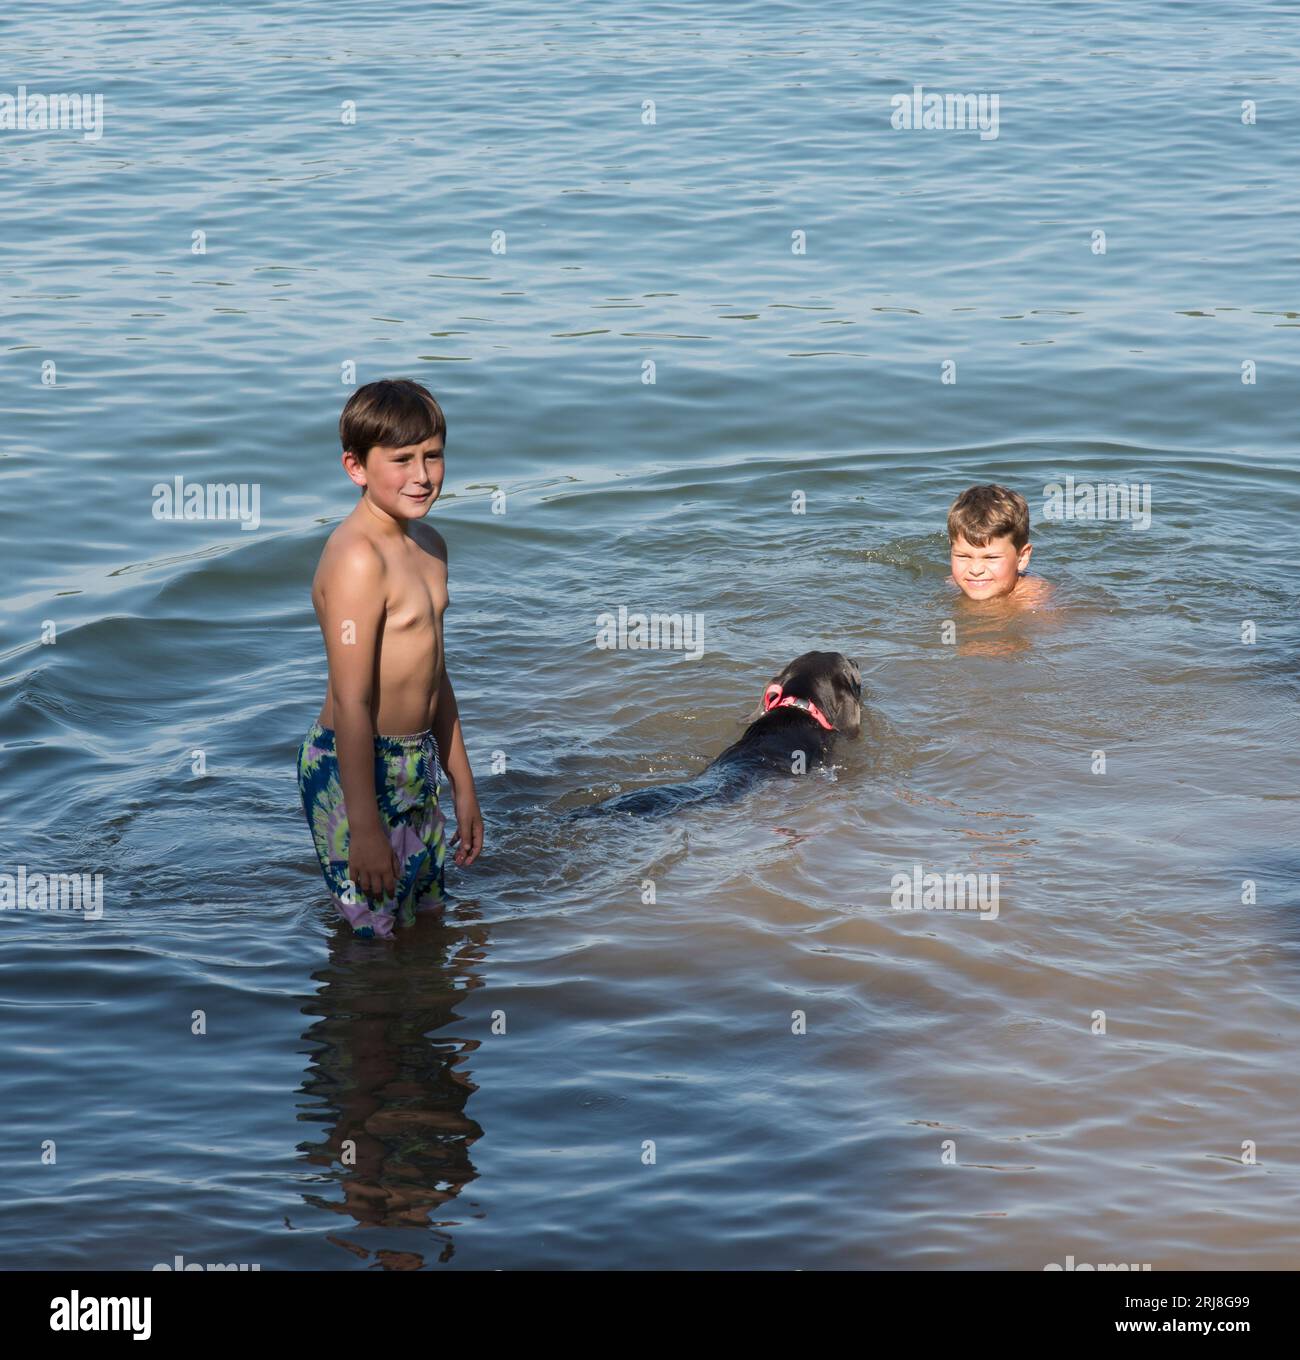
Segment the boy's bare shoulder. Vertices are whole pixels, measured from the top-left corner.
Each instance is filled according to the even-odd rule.
[[[384,576],[386,564],[378,545],[348,516],[334,530],[327,539],[321,554],[316,575],[316,584],[318,588],[345,575],[351,580],[373,581]]]
[[[1016,592],[1017,602],[1026,607],[1035,608],[1046,606],[1051,602],[1053,587],[1039,576],[1023,576],[1019,581]]]

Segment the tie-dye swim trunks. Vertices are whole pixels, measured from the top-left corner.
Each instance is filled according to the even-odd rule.
[[[298,751],[298,781],[303,807],[328,889],[336,907],[360,938],[392,937],[395,920],[411,926],[417,911],[439,911],[444,905],[445,820],[437,804],[442,776],[436,742],[431,730],[410,736],[378,736],[374,737],[377,804],[382,827],[394,849],[398,867],[396,894],[376,900],[351,883],[349,875],[349,826],[339,774],[334,731],[315,722],[307,733]]]

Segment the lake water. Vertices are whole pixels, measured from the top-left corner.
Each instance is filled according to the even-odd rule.
[[[1,130],[3,346],[3,872],[103,874],[103,916],[1,911],[3,1265],[143,1269],[175,1258],[276,1268],[1040,1268],[1066,1259],[1201,1268],[1295,1267],[1297,1227],[1296,602],[1289,548],[1299,507],[1296,5],[1189,5],[733,5],[721,18],[690,5],[238,7],[138,4],[11,13],[0,28],[7,90],[102,93],[103,131]],[[354,378],[424,380],[448,412],[447,489],[429,516],[451,545],[447,648],[488,829],[480,863],[447,875],[455,909],[387,946],[352,940],[333,920],[298,800],[293,759],[326,683],[308,587],[324,539],[355,497],[338,464],[336,421]],[[566,821],[564,810],[633,786],[690,776],[739,733],[773,672],[808,648],[840,649],[862,662],[869,721],[833,768],[663,821]],[[1007,482],[1031,501],[1035,570],[1056,586],[1056,609],[1009,619],[963,607],[946,584],[948,503],[974,481]],[[703,652],[598,649],[597,616],[620,608],[703,615]],[[1044,488],[1065,478],[1148,487],[1151,523],[1044,519]],[[890,127],[893,94],[996,91],[999,132]],[[152,487],[177,479],[257,487],[258,523],[154,518]],[[896,910],[890,884],[918,873],[998,875],[998,912]]]

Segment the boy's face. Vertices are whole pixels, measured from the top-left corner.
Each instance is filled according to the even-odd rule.
[[[984,546],[974,546],[960,534],[951,544],[951,570],[954,581],[969,598],[982,600],[1008,595],[1016,588],[1020,573],[1026,568],[1032,549],[1029,543],[1017,551],[1009,535],[991,538]]]
[[[419,444],[399,448],[380,445],[372,446],[364,462],[347,452],[342,458],[349,477],[362,488],[373,505],[399,521],[414,520],[425,515],[440,493],[445,473],[443,436],[437,435]]]

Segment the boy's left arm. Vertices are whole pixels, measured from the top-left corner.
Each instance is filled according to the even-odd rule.
[[[454,857],[457,864],[465,868],[473,863],[482,848],[484,830],[473,777],[463,739],[456,700],[451,682],[444,666],[439,689],[434,722],[434,732],[443,766],[452,784],[457,828],[450,842],[454,847],[460,842]]]

